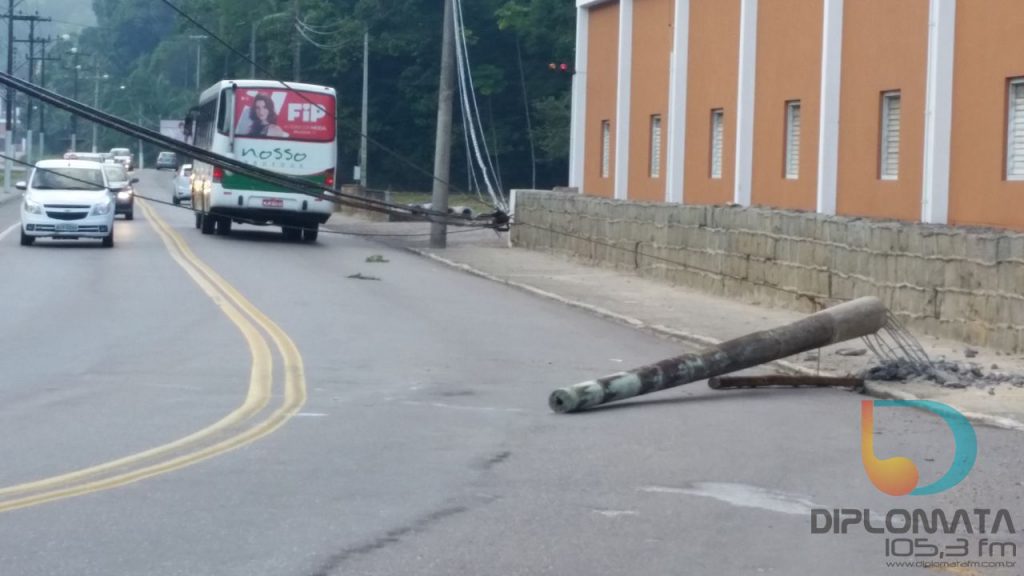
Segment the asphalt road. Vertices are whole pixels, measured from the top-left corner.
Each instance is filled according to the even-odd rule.
[[[893,508],[1006,508],[1024,530],[1020,434],[977,427],[978,463],[960,486],[937,496],[888,497],[870,485],[861,462],[860,397],[852,393],[798,390],[712,392],[703,383],[575,415],[552,415],[545,403],[551,389],[678,354],[684,346],[459,272],[365,239],[323,233],[317,245],[285,243],[277,231],[238,225],[230,237],[199,235],[189,211],[150,202],[131,222],[118,220],[114,250],[86,242],[42,241],[20,248],[16,229],[0,242],[0,574],[136,575],[649,574],[935,574],[933,570],[885,568],[885,537],[852,527],[849,534],[811,534],[810,508],[869,508],[880,515]],[[941,419],[922,411],[878,408],[876,412],[876,453],[913,457],[925,483],[941,476],[952,461],[952,436]],[[171,173],[141,172],[140,194],[169,201]],[[17,202],[0,206],[0,234],[17,221]],[[1021,574],[1020,567],[951,570],[956,574]],[[1024,542],[1003,532],[989,540]],[[365,263],[372,254],[383,254],[388,263]],[[951,544],[956,538],[936,534],[931,541]],[[378,281],[347,278],[359,272]]]

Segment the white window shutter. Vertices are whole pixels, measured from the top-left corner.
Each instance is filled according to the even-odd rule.
[[[1009,93],[1009,118],[1008,133],[1007,180],[1024,180],[1024,78],[1011,82]]]
[[[649,174],[651,178],[660,178],[661,142],[661,115],[652,115],[650,121],[650,136],[651,140],[650,145],[650,159]]]
[[[799,179],[800,154],[801,128],[801,103],[798,101],[787,102],[787,109],[786,144],[785,175],[787,179]]]
[[[601,158],[600,169],[602,178],[608,178],[610,170],[610,121],[604,120],[601,124]]]
[[[721,109],[712,110],[711,119],[711,156],[710,177],[714,179],[721,179],[722,175],[724,140],[724,111]]]
[[[901,92],[889,92],[883,94],[882,103],[882,119],[881,158],[880,174],[882,179],[889,180],[897,180],[899,176],[901,132]]]

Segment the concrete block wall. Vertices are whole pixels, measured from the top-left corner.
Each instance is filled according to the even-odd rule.
[[[884,221],[759,208],[634,203],[565,193],[517,191],[512,241],[515,246],[560,253],[604,266],[633,271],[643,276],[765,306],[781,306],[809,313],[838,302],[866,295],[879,296],[899,319],[916,331],[1015,352],[1024,352],[1024,233]]]

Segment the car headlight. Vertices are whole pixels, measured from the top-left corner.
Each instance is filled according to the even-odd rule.
[[[131,191],[121,191],[117,193],[118,200],[119,199],[124,200],[129,198],[133,195]]]
[[[92,211],[92,215],[104,215],[109,214],[114,204],[108,200],[94,205]]]
[[[43,205],[39,203],[35,202],[30,199],[26,197],[24,201],[24,208],[26,212],[33,214],[43,214]]]

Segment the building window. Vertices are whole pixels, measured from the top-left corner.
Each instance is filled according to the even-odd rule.
[[[610,149],[611,145],[610,140],[610,120],[603,120],[601,123],[601,156],[600,169],[602,178],[608,178],[610,171]]]
[[[660,178],[661,142],[661,114],[655,114],[650,117],[650,154],[649,173],[651,178]]]
[[[785,177],[788,179],[799,179],[800,154],[801,126],[801,105],[800,101],[788,101],[786,105],[785,165]]]
[[[1024,77],[1010,80],[1009,88],[1008,109],[1008,131],[1006,175],[1007,180],[1024,180]]]
[[[880,178],[884,180],[897,180],[899,176],[901,119],[901,93],[897,91],[882,93],[881,110],[880,174]]]
[[[710,177],[713,179],[722,179],[722,174],[724,139],[724,110],[720,109],[714,109],[711,113],[711,139]]]

